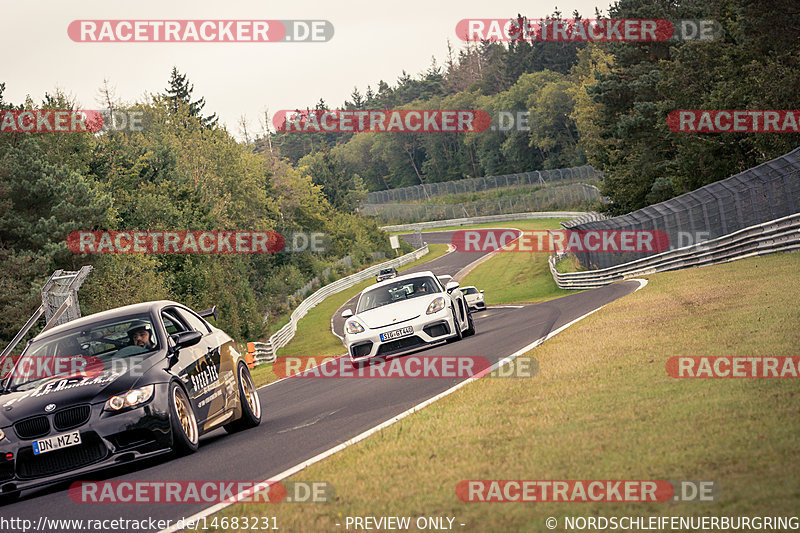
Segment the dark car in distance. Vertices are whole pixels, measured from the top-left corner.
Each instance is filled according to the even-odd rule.
[[[186,454],[197,451],[200,435],[223,426],[229,433],[259,425],[261,418],[261,406],[249,369],[228,335],[205,320],[212,310],[200,314],[173,301],[155,301],[126,306],[87,316],[44,331],[29,342],[12,369],[0,382],[0,498],[12,501],[23,490],[82,475],[102,469],[171,452]]]
[[[389,279],[395,278],[398,276],[398,272],[395,267],[391,267],[380,270],[376,277],[376,282],[380,282]]]

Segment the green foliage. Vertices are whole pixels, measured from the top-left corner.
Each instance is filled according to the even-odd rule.
[[[603,192],[613,198],[612,213],[621,214],[722,179],[791,150],[800,144],[800,135],[791,133],[676,133],[666,128],[666,117],[671,110],[682,109],[794,109],[800,98],[800,30],[788,14],[790,1],[778,0],[754,3],[747,0],[697,0],[690,2],[652,2],[645,0],[621,0],[610,11],[611,18],[714,19],[721,23],[725,35],[721,40],[644,44],[619,43],[607,46],[613,57],[613,66],[606,72],[597,74],[595,84],[588,88],[596,106],[594,118],[587,114],[582,116],[580,131],[591,163],[606,171]]]
[[[363,187],[354,175],[345,184],[333,180],[342,176],[330,158],[331,170],[320,166],[300,171],[264,152],[255,153],[201,115],[203,100],[192,101],[190,84],[174,71],[171,96],[159,95],[127,106],[112,102],[115,112],[141,111],[143,131],[114,131],[91,135],[78,134],[60,135],[0,134],[0,303],[5,311],[0,319],[0,340],[9,340],[38,305],[41,286],[55,268],[74,270],[88,263],[95,267],[79,293],[84,314],[141,301],[171,299],[199,309],[219,305],[219,325],[239,340],[262,339],[268,330],[264,318],[289,311],[289,296],[344,255],[353,253],[359,261],[367,261],[372,251],[390,252],[387,236],[374,225],[351,213]],[[240,255],[75,255],[66,248],[66,235],[75,230],[168,230],[263,230],[322,232],[331,236],[331,250],[316,252]],[[61,94],[46,98],[42,105],[63,109],[74,107]],[[31,100],[24,107],[36,108]]]

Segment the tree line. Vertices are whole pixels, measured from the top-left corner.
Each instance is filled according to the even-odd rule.
[[[713,19],[723,27],[721,39],[653,42],[565,43],[516,41],[467,43],[449,54],[442,66],[434,59],[427,70],[414,77],[403,71],[393,85],[382,80],[362,91],[356,87],[341,109],[482,109],[495,119],[500,111],[527,111],[531,131],[487,131],[479,133],[274,133],[270,140],[283,157],[311,170],[312,178],[329,193],[329,200],[345,209],[355,208],[354,197],[347,191],[371,191],[465,178],[591,164],[605,173],[602,193],[611,199],[610,214],[621,214],[664,200],[724,178],[800,146],[800,133],[678,133],[667,128],[667,113],[679,109],[796,109],[800,98],[800,10],[793,0],[654,0],[620,0],[609,6],[609,19]],[[308,110],[330,109],[322,99]],[[563,18],[557,11],[550,18]]]
[[[279,315],[288,311],[288,297],[340,257],[352,255],[356,266],[371,260],[371,251],[390,251],[387,237],[373,222],[336,208],[309,175],[267,152],[255,152],[237,140],[211,115],[203,115],[204,99],[194,100],[189,80],[175,68],[167,89],[141,102],[122,105],[106,84],[100,97],[110,116],[136,112],[142,119],[141,131],[111,129],[97,133],[0,133],[0,309],[0,340],[8,341],[39,305],[43,281],[56,269],[75,270],[86,264],[95,267],[79,292],[83,314],[141,301],[171,299],[199,308],[219,305],[221,326],[241,341],[261,338]],[[67,249],[67,237],[71,232],[99,230],[181,231],[186,230],[263,230],[323,232],[330,236],[329,250],[323,254],[313,252],[245,255],[143,254],[74,254]],[[75,103],[62,93],[47,94],[39,104],[30,99],[16,105],[3,99],[4,84],[0,84],[0,109],[75,109]]]

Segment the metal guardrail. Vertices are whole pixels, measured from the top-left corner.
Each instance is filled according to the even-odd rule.
[[[578,225],[590,222],[599,221],[609,219],[606,215],[593,211],[579,216],[567,222],[561,224],[564,228],[570,229]]]
[[[253,360],[255,361],[273,363],[276,358],[275,353],[270,350],[270,346],[268,343],[260,342],[254,342],[248,344],[248,352],[250,347],[249,344],[253,344]]]
[[[681,234],[705,234],[708,239],[722,237],[737,231],[795,214],[800,212],[800,146],[788,153],[732,176],[709,184],[673,198],[606,220],[585,222],[571,228],[578,230],[656,230],[665,232],[674,242],[680,242]],[[583,266],[602,269],[621,265],[635,259],[649,258],[647,253],[619,254],[606,253],[600,250],[586,250],[574,254]]]
[[[549,212],[533,212],[483,216],[414,223],[397,225],[384,226],[379,229],[389,232],[406,231],[412,231],[453,226],[462,226],[493,222],[499,222],[513,220],[521,220],[551,218],[575,218],[588,214],[583,212],[565,211],[553,211]]]
[[[710,240],[602,269],[583,272],[557,273],[555,266],[561,255],[553,255],[548,259],[551,273],[558,286],[563,289],[591,289],[633,277],[697,266],[707,266],[780,251],[800,250],[800,214],[794,214],[771,221],[759,224]]]
[[[308,311],[320,303],[328,296],[351,287],[364,280],[376,275],[379,270],[390,267],[399,267],[412,262],[429,253],[429,248],[426,244],[415,251],[397,258],[367,268],[352,275],[342,278],[327,285],[316,291],[307,298],[291,313],[289,322],[269,338],[264,349],[257,351],[255,357],[256,363],[274,361],[278,350],[290,342],[296,333],[298,321],[306,315]]]

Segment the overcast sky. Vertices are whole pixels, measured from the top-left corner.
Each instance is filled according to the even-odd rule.
[[[231,133],[239,137],[238,119],[244,114],[254,130],[266,108],[271,112],[314,105],[321,97],[332,107],[339,107],[357,85],[362,92],[382,79],[393,85],[403,69],[414,75],[426,70],[434,55],[441,65],[446,57],[448,38],[457,50],[465,44],[454,35],[457,21],[467,18],[510,18],[520,13],[530,18],[544,18],[558,8],[566,19],[576,8],[585,19],[593,16],[596,5],[605,13],[611,0],[525,1],[493,0],[403,0],[398,2],[315,0],[270,1],[266,0],[203,0],[183,1],[161,0],[0,0],[3,22],[0,34],[0,83],[6,83],[5,100],[19,105],[28,94],[39,103],[45,94],[58,88],[75,97],[83,109],[99,108],[97,92],[106,78],[122,101],[144,100],[144,94],[164,91],[173,65],[186,74],[195,87],[195,97],[205,96],[207,113],[216,112]],[[161,20],[166,19],[326,19],[333,24],[335,35],[327,43],[80,43],[71,41],[66,31],[70,22],[77,19]]]

